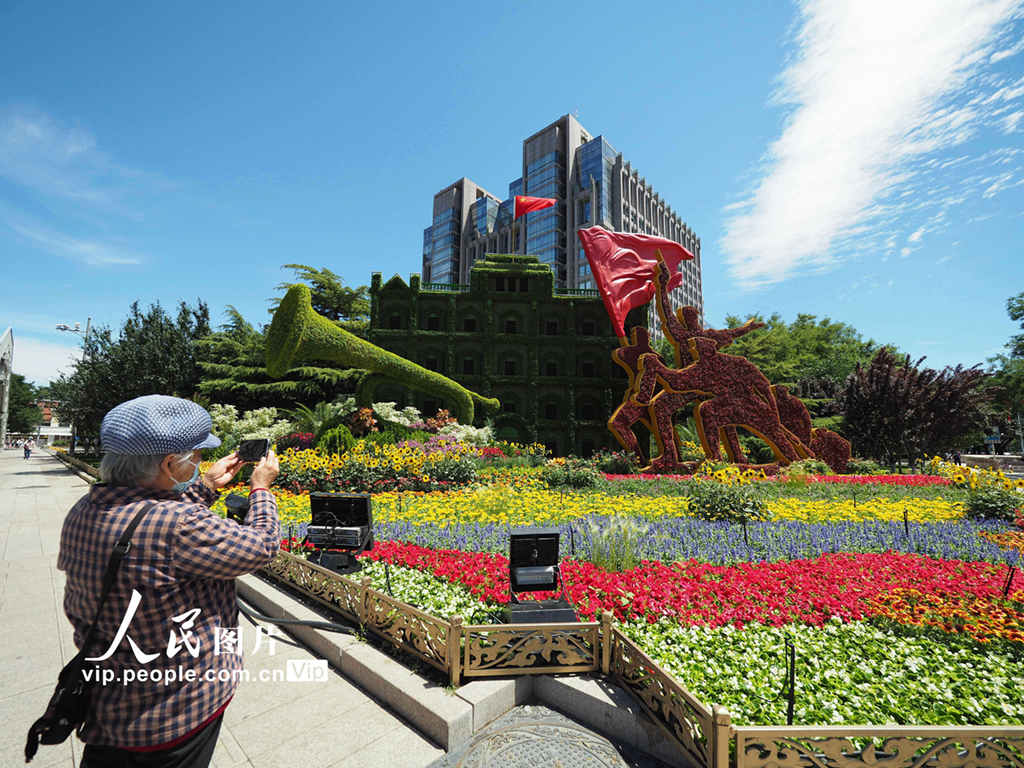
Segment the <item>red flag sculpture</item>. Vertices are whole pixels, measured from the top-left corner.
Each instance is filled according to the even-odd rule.
[[[653,277],[659,250],[672,276],[668,286],[669,290],[678,286],[682,280],[678,265],[685,260],[691,260],[695,257],[680,244],[667,239],[648,235],[611,232],[598,226],[580,229],[578,233],[596,282],[617,335],[621,338],[625,337],[624,322],[629,311],[650,301],[654,293]]]
[[[556,205],[557,200],[552,198],[533,197],[517,195],[514,199],[514,220],[530,212],[541,210]]]

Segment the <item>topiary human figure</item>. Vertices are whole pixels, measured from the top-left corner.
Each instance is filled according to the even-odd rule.
[[[685,368],[669,369],[656,355],[644,354],[639,358],[639,373],[632,391],[632,398],[639,406],[651,403],[656,384],[660,383],[665,390],[685,393],[702,401],[694,408],[694,418],[705,455],[714,462],[722,459],[719,444],[722,430],[728,426],[743,426],[769,444],[779,461],[786,464],[800,458],[793,441],[799,442],[781,423],[770,383],[756,365],[741,357],[719,353],[715,342],[708,338],[696,337],[689,340],[689,350],[694,362]]]
[[[625,370],[630,380],[622,401],[608,422],[609,429],[624,448],[636,455],[640,464],[644,465],[645,459],[632,427],[639,422],[654,434],[659,447],[659,456],[642,469],[660,471],[679,465],[679,453],[678,438],[671,423],[671,415],[693,399],[680,393],[660,393],[657,408],[640,405],[629,399],[638,370],[638,359],[645,354],[656,354],[650,345],[647,328],[636,326],[631,331],[631,344],[621,346],[612,352],[613,361]],[[669,430],[652,428],[652,422],[661,424],[668,414]]]
[[[686,305],[672,314],[668,297],[668,286],[671,279],[671,273],[664,261],[659,259],[655,273],[657,309],[666,338],[672,346],[677,367],[683,367],[684,356],[689,363],[689,340],[696,338],[711,339],[719,350],[727,346],[735,339],[764,326],[762,322],[750,321],[740,328],[720,330],[703,328],[696,307]],[[659,446],[664,445],[666,435],[676,436],[672,420],[675,412],[691,403],[693,398],[681,397],[676,393],[664,392],[653,398],[651,407],[660,437],[658,441]],[[730,425],[723,429],[727,454],[732,462],[745,462],[746,457],[739,441],[736,427]],[[651,464],[663,470],[678,465],[678,451],[675,456],[664,454],[664,450]],[[677,440],[673,439],[673,448],[677,450]],[[685,347],[687,354],[682,354]]]

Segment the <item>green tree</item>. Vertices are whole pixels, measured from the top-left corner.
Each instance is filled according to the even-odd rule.
[[[284,264],[282,268],[292,270],[298,280],[310,287],[312,308],[318,313],[336,322],[350,332],[365,338],[370,312],[370,302],[367,285],[361,285],[355,288],[345,286],[341,277],[326,267],[319,269],[304,264]],[[285,292],[294,282],[282,282],[276,287]],[[275,312],[282,299],[276,297],[272,302],[271,312]]]
[[[1013,335],[1006,345],[1007,352],[988,359],[990,376],[987,383],[992,392],[993,400],[997,413],[992,420],[996,423],[1009,422],[1008,441],[1013,447],[1019,447],[1022,443],[1020,436],[1012,437],[1017,428],[1017,419],[1024,414],[1024,333]],[[1024,331],[1024,291],[1007,300],[1007,312],[1011,319],[1020,323],[1021,330]]]
[[[1024,292],[1022,292],[1007,300],[1007,310],[1011,319],[1020,323],[1021,330],[1024,331]],[[1024,333],[1012,336],[1007,346],[1010,351],[1010,355],[1015,358],[1024,358]]]
[[[33,432],[42,419],[42,412],[36,403],[39,398],[38,389],[26,380],[24,376],[20,374],[12,373],[10,380],[10,388],[8,406],[8,431],[14,433],[22,433]]]
[[[910,462],[957,447],[967,434],[984,426],[988,416],[987,406],[992,391],[981,386],[986,375],[979,368],[947,367],[939,371],[920,367],[924,357],[911,364],[909,356],[899,356],[887,348],[879,350],[869,364],[860,366],[849,376],[839,399],[843,409],[843,434],[852,441],[854,453],[879,460],[894,468],[904,457]]]
[[[268,406],[290,408],[300,403],[314,403],[333,399],[341,394],[353,392],[363,371],[342,369],[334,365],[307,364],[289,370],[282,379],[274,379],[266,374],[266,327],[258,331],[232,306],[227,307],[228,320],[220,329],[197,342],[197,360],[202,375],[197,389],[207,401],[234,405],[242,411]]]
[[[116,404],[146,394],[163,394],[191,397],[197,392],[200,376],[195,356],[197,339],[210,334],[208,306],[200,300],[194,308],[181,301],[176,317],[172,317],[157,303],[143,311],[135,301],[117,336],[107,327],[96,327],[85,342],[82,359],[76,363],[71,375],[63,375],[50,384],[51,394],[60,401],[59,412],[62,421],[73,421],[79,437],[97,439],[102,418]]]
[[[872,340],[864,341],[859,333],[852,326],[826,318],[819,320],[812,314],[799,314],[792,323],[787,324],[779,314],[775,313],[768,319],[758,316],[754,318],[765,323],[765,327],[751,332],[734,341],[725,351],[730,354],[743,356],[758,366],[771,383],[788,385],[800,397],[812,397],[826,395],[830,388],[835,392],[858,365],[870,360],[878,345]],[[729,328],[739,327],[747,320],[728,315],[726,322]]]

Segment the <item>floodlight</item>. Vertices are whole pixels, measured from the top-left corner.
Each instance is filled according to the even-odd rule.
[[[369,494],[323,493],[310,493],[311,522],[307,529],[306,539],[316,550],[310,560],[339,573],[351,573],[361,569],[361,565],[354,555],[373,548],[372,513],[372,501]]]
[[[556,591],[560,584],[559,553],[559,533],[558,529],[524,528],[510,534],[509,576],[510,588],[510,602],[505,611],[506,620],[510,623],[561,623],[579,621],[565,596],[563,583],[560,598],[539,601],[535,600],[519,602],[516,592]]]

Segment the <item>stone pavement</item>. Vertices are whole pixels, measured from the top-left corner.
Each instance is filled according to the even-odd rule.
[[[26,462],[20,450],[0,450],[0,709],[0,768],[24,765],[24,741],[29,726],[42,713],[54,687],[59,670],[75,655],[71,626],[62,611],[64,573],[55,569],[60,531],[66,511],[86,492],[86,483],[45,452],[38,451]],[[250,680],[243,681],[227,710],[213,762],[214,768],[299,766],[394,767],[420,768],[445,757],[440,749],[365,692],[331,670],[327,680],[319,682],[269,681],[272,675],[282,676],[287,660],[316,658],[283,636],[275,642],[275,655],[269,655],[266,640],[259,652],[252,652],[254,629],[243,619],[243,641]],[[82,744],[74,736],[60,746],[41,746],[31,765],[35,768],[78,765]]]

